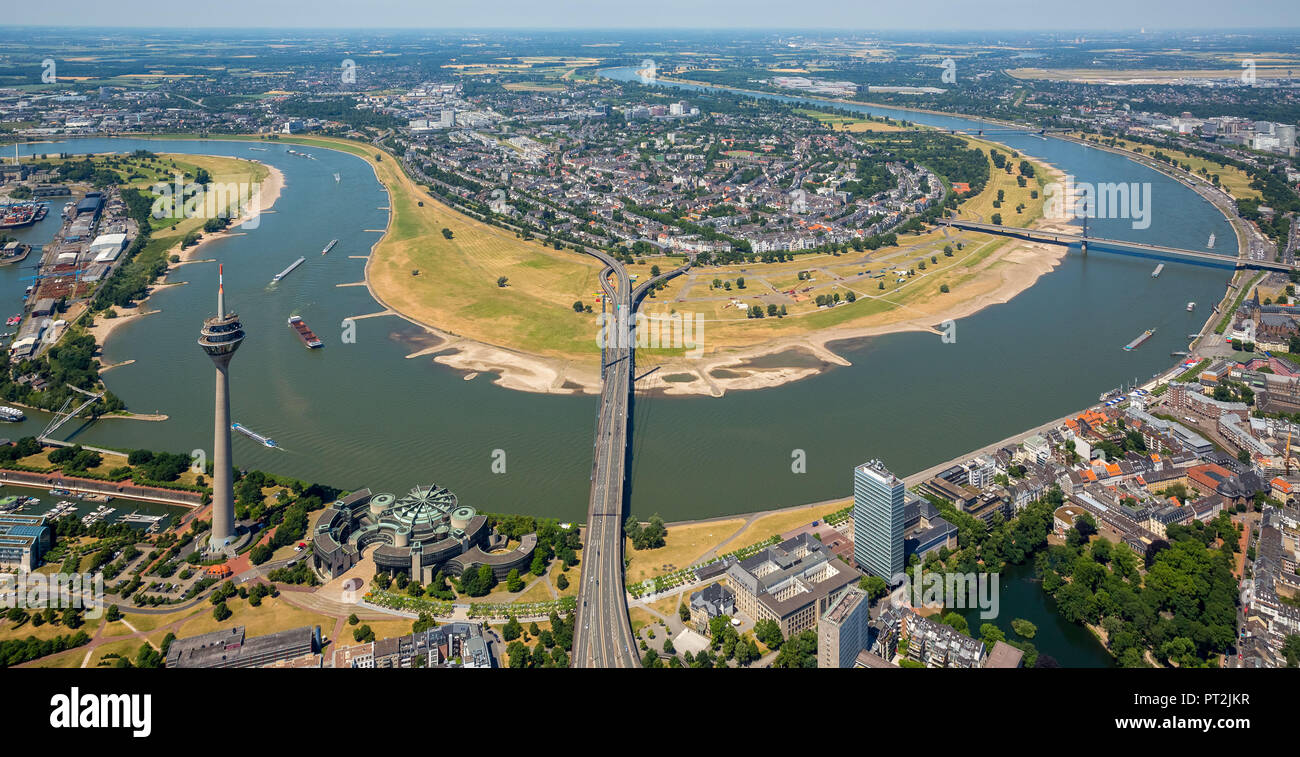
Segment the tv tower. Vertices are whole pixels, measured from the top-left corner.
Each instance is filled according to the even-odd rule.
[[[228,369],[229,363],[246,335],[236,313],[226,313],[224,299],[223,266],[219,265],[217,308],[217,317],[205,319],[198,343],[212,360],[216,368],[213,469],[212,526],[208,544],[208,552],[220,551],[235,542],[233,490],[232,486],[231,433]]]

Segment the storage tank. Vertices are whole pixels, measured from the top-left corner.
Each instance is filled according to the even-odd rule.
[[[388,493],[382,493],[372,497],[369,506],[369,510],[372,516],[379,516],[393,506],[395,499],[393,495]]]
[[[450,517],[451,525],[453,529],[463,530],[468,527],[469,522],[475,515],[475,510],[469,506],[461,506],[453,510]]]

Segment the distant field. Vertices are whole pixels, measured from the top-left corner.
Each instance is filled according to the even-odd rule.
[[[885,123],[880,121],[861,118],[856,118],[839,114],[799,108],[798,113],[811,117],[837,131],[864,132],[893,132],[903,130],[904,127],[896,123]]]
[[[1234,68],[1194,69],[1062,69],[1024,68],[1007,69],[1006,73],[1016,78],[1027,80],[1039,80],[1102,83],[1160,83],[1189,78],[1208,79],[1238,79],[1244,70],[1239,66]],[[1255,74],[1260,79],[1281,78],[1290,78],[1300,67],[1280,65],[1263,65],[1256,63]]]

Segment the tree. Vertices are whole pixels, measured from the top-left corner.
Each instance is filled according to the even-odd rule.
[[[508,277],[504,276],[500,276],[497,280],[497,287],[503,288],[507,286],[508,281]]]
[[[1002,218],[1000,213],[994,213],[991,217],[991,223],[995,225],[1002,225]]]
[[[233,614],[224,601],[220,601],[214,606],[213,615],[218,622],[222,622],[227,619]]]
[[[754,627],[753,631],[756,638],[770,649],[779,649],[785,641],[778,625],[775,620],[765,619],[757,622]]]
[[[1292,634],[1285,637],[1281,650],[1287,662],[1286,667],[1291,668],[1295,668],[1300,667],[1300,635],[1296,635]]]
[[[525,585],[523,580],[519,576],[518,569],[512,569],[507,576],[507,591],[511,593],[517,593],[523,591]]]
[[[1037,626],[1030,621],[1020,618],[1016,618],[1011,621],[1011,625],[1014,632],[1019,636],[1026,639],[1033,639],[1037,632]]]
[[[556,586],[560,591],[564,591],[569,587],[570,583],[565,574],[562,571],[557,577],[556,582]]]
[[[441,228],[441,232],[445,239],[449,240],[453,239],[454,235],[452,231],[448,228]]]
[[[685,602],[679,602],[678,612],[680,620],[684,622],[689,622],[691,616],[689,608]]]
[[[352,626],[356,626],[359,622],[358,616],[354,613],[349,615],[347,619],[347,624]]]
[[[948,293],[950,290],[949,285],[945,283],[940,286],[940,289],[941,293]]]
[[[872,575],[867,575],[859,580],[858,587],[865,592],[872,601],[877,600],[885,596],[888,592],[888,585],[882,578]]]
[[[503,639],[508,642],[519,639],[522,634],[522,627],[515,617],[511,616],[508,621],[503,627],[502,632]]]

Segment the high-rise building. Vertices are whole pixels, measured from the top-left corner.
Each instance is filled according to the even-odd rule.
[[[904,484],[877,459],[855,467],[853,516],[854,530],[854,557],[858,567],[889,582],[904,570]]]
[[[845,592],[818,620],[818,642],[819,668],[853,668],[858,654],[866,647],[869,615],[869,603],[866,593],[855,587]]]
[[[216,370],[213,465],[212,527],[208,545],[208,552],[222,551],[236,541],[232,481],[231,432],[228,371],[229,363],[246,335],[236,313],[226,313],[224,300],[223,267],[219,265],[217,316],[205,320],[198,343],[212,360]]]

